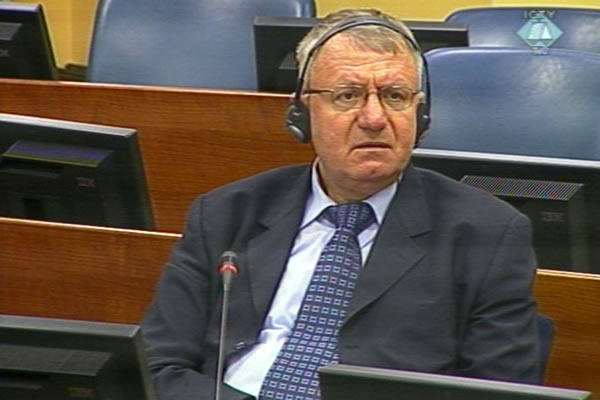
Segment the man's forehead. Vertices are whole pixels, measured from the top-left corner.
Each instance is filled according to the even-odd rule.
[[[350,71],[356,69],[364,68],[399,69],[408,72],[416,71],[416,63],[413,55],[409,50],[401,49],[395,52],[387,52],[376,49],[373,49],[356,42],[348,37],[334,37],[321,48],[319,52],[314,55],[311,72],[328,74],[337,71],[346,70]]]
[[[393,40],[395,46],[389,46],[385,47],[370,41],[360,40],[343,32],[330,39],[314,52],[313,57],[313,61],[325,58],[349,56],[360,53],[387,56],[398,56],[398,59],[403,59],[407,57],[413,57],[413,51],[405,41],[400,40]]]

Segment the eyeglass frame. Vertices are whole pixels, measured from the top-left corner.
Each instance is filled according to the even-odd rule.
[[[422,92],[423,91],[413,89],[402,85],[392,85],[386,86],[376,89],[367,89],[363,86],[353,85],[342,85],[332,88],[325,88],[321,89],[315,88],[307,88],[302,91],[303,95],[330,93],[330,102],[335,109],[342,111],[346,111],[357,110],[363,107],[368,101],[369,96],[372,94],[376,94],[379,101],[383,108],[393,111],[402,111],[411,107],[414,96]],[[357,89],[364,92],[364,93],[359,102],[356,106],[346,107],[342,107],[335,103],[334,96],[333,96],[335,92],[343,89]],[[395,88],[398,89],[405,89],[410,95],[409,101],[401,108],[395,108],[390,106],[381,96],[384,91]]]

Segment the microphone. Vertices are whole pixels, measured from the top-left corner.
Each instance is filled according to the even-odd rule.
[[[228,311],[229,293],[232,276],[238,273],[238,257],[236,253],[232,251],[226,251],[221,255],[220,264],[217,269],[220,274],[221,274],[223,282],[223,300],[221,314],[221,322],[219,344],[219,350],[217,364],[217,372],[215,394],[215,400],[220,400],[223,375],[224,352],[225,348],[224,346],[226,333]]]
[[[218,268],[218,270],[222,277],[223,281],[223,287],[226,296],[229,290],[231,282],[232,276],[238,273],[239,270],[237,266],[238,258],[237,254],[232,251],[225,251],[221,256],[221,262]],[[226,304],[224,300],[224,307]]]

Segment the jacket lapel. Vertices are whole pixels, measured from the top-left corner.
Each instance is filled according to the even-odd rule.
[[[389,207],[363,270],[360,275],[356,290],[351,301],[347,319],[375,300],[405,275],[426,254],[415,241],[415,237],[428,232],[431,228],[430,216],[427,211],[425,195],[420,173],[410,165],[405,169],[403,179]]]
[[[271,208],[275,211],[267,213],[260,221],[261,230],[249,242],[247,267],[249,271],[251,286],[251,294],[257,316],[262,320],[267,312],[286,265],[288,256],[292,249],[297,230],[302,218],[306,201],[310,188],[310,167],[307,167],[306,172],[298,177],[297,182],[288,184],[292,189],[279,196],[275,201],[277,206]]]

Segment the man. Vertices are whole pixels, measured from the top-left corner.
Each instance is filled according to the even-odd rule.
[[[425,119],[418,110],[426,100],[421,90],[422,59],[411,33],[400,21],[374,10],[343,10],[330,15],[310,32],[298,48],[298,59],[303,71],[289,121],[309,121],[307,127],[291,127],[295,135],[311,141],[317,156],[312,166],[294,166],[266,172],[201,195],[190,209],[184,234],[163,271],[156,295],[142,323],[150,368],[161,400],[210,399],[214,396],[222,288],[216,267],[223,252],[231,249],[239,255],[240,272],[232,282],[227,336],[224,399],[263,398],[319,399],[316,367],[331,362],[442,373],[532,383],[538,375],[535,306],[530,287],[536,270],[528,219],[493,196],[409,164],[412,151]],[[352,232],[348,220],[361,226]]]

